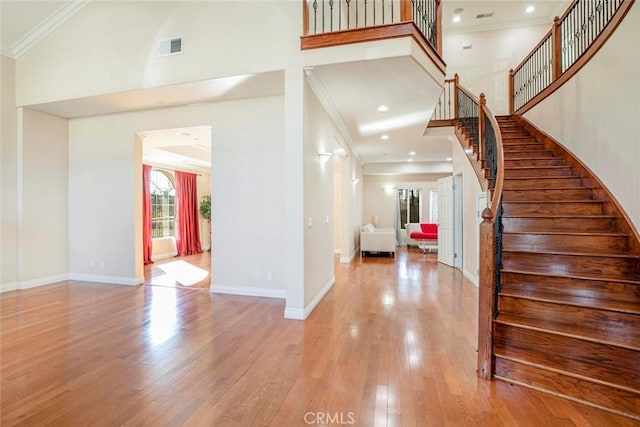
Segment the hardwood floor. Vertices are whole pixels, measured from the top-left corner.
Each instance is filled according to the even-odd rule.
[[[336,284],[305,322],[283,319],[284,300],[211,294],[187,288],[159,286],[128,287],[72,282],[1,294],[1,425],[112,426],[118,425],[287,426],[322,425],[394,426],[629,426],[635,424],[628,419],[509,383],[478,380],[476,374],[477,289],[457,271],[437,263],[435,254],[421,255],[417,249],[399,250],[395,259],[368,257],[348,265],[335,264]]]

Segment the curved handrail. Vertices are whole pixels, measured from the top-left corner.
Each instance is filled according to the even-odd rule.
[[[491,203],[490,209],[494,214],[494,222],[495,220],[495,214],[498,210],[501,202],[502,196],[504,177],[504,154],[502,137],[499,125],[495,117],[486,103],[482,107],[484,113],[491,123],[491,124],[494,129],[496,140],[496,153],[497,169]]]

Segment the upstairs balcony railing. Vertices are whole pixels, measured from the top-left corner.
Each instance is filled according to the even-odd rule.
[[[351,31],[379,27],[382,33],[376,38],[393,37],[398,35],[386,27],[402,24],[413,23],[416,29],[435,51],[441,56],[441,42],[442,38],[441,21],[441,0],[303,0],[303,37],[323,35],[343,32],[342,36],[336,44],[343,44],[363,40],[349,37]],[[303,43],[303,48],[321,47]]]
[[[547,89],[554,90],[582,67],[604,43],[622,19],[635,0],[574,0],[563,15],[555,18],[551,29],[519,65],[509,72],[509,105],[510,113],[522,113],[544,98]]]

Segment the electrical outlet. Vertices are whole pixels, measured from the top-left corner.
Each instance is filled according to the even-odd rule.
[[[260,280],[260,271],[255,271],[254,274],[254,279],[256,280]]]

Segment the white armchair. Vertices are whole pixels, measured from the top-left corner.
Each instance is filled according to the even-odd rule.
[[[394,258],[397,244],[396,237],[396,231],[392,228],[375,228],[372,224],[368,224],[364,226],[363,225],[360,236],[360,247],[362,257],[367,252],[384,252],[388,253]]]

